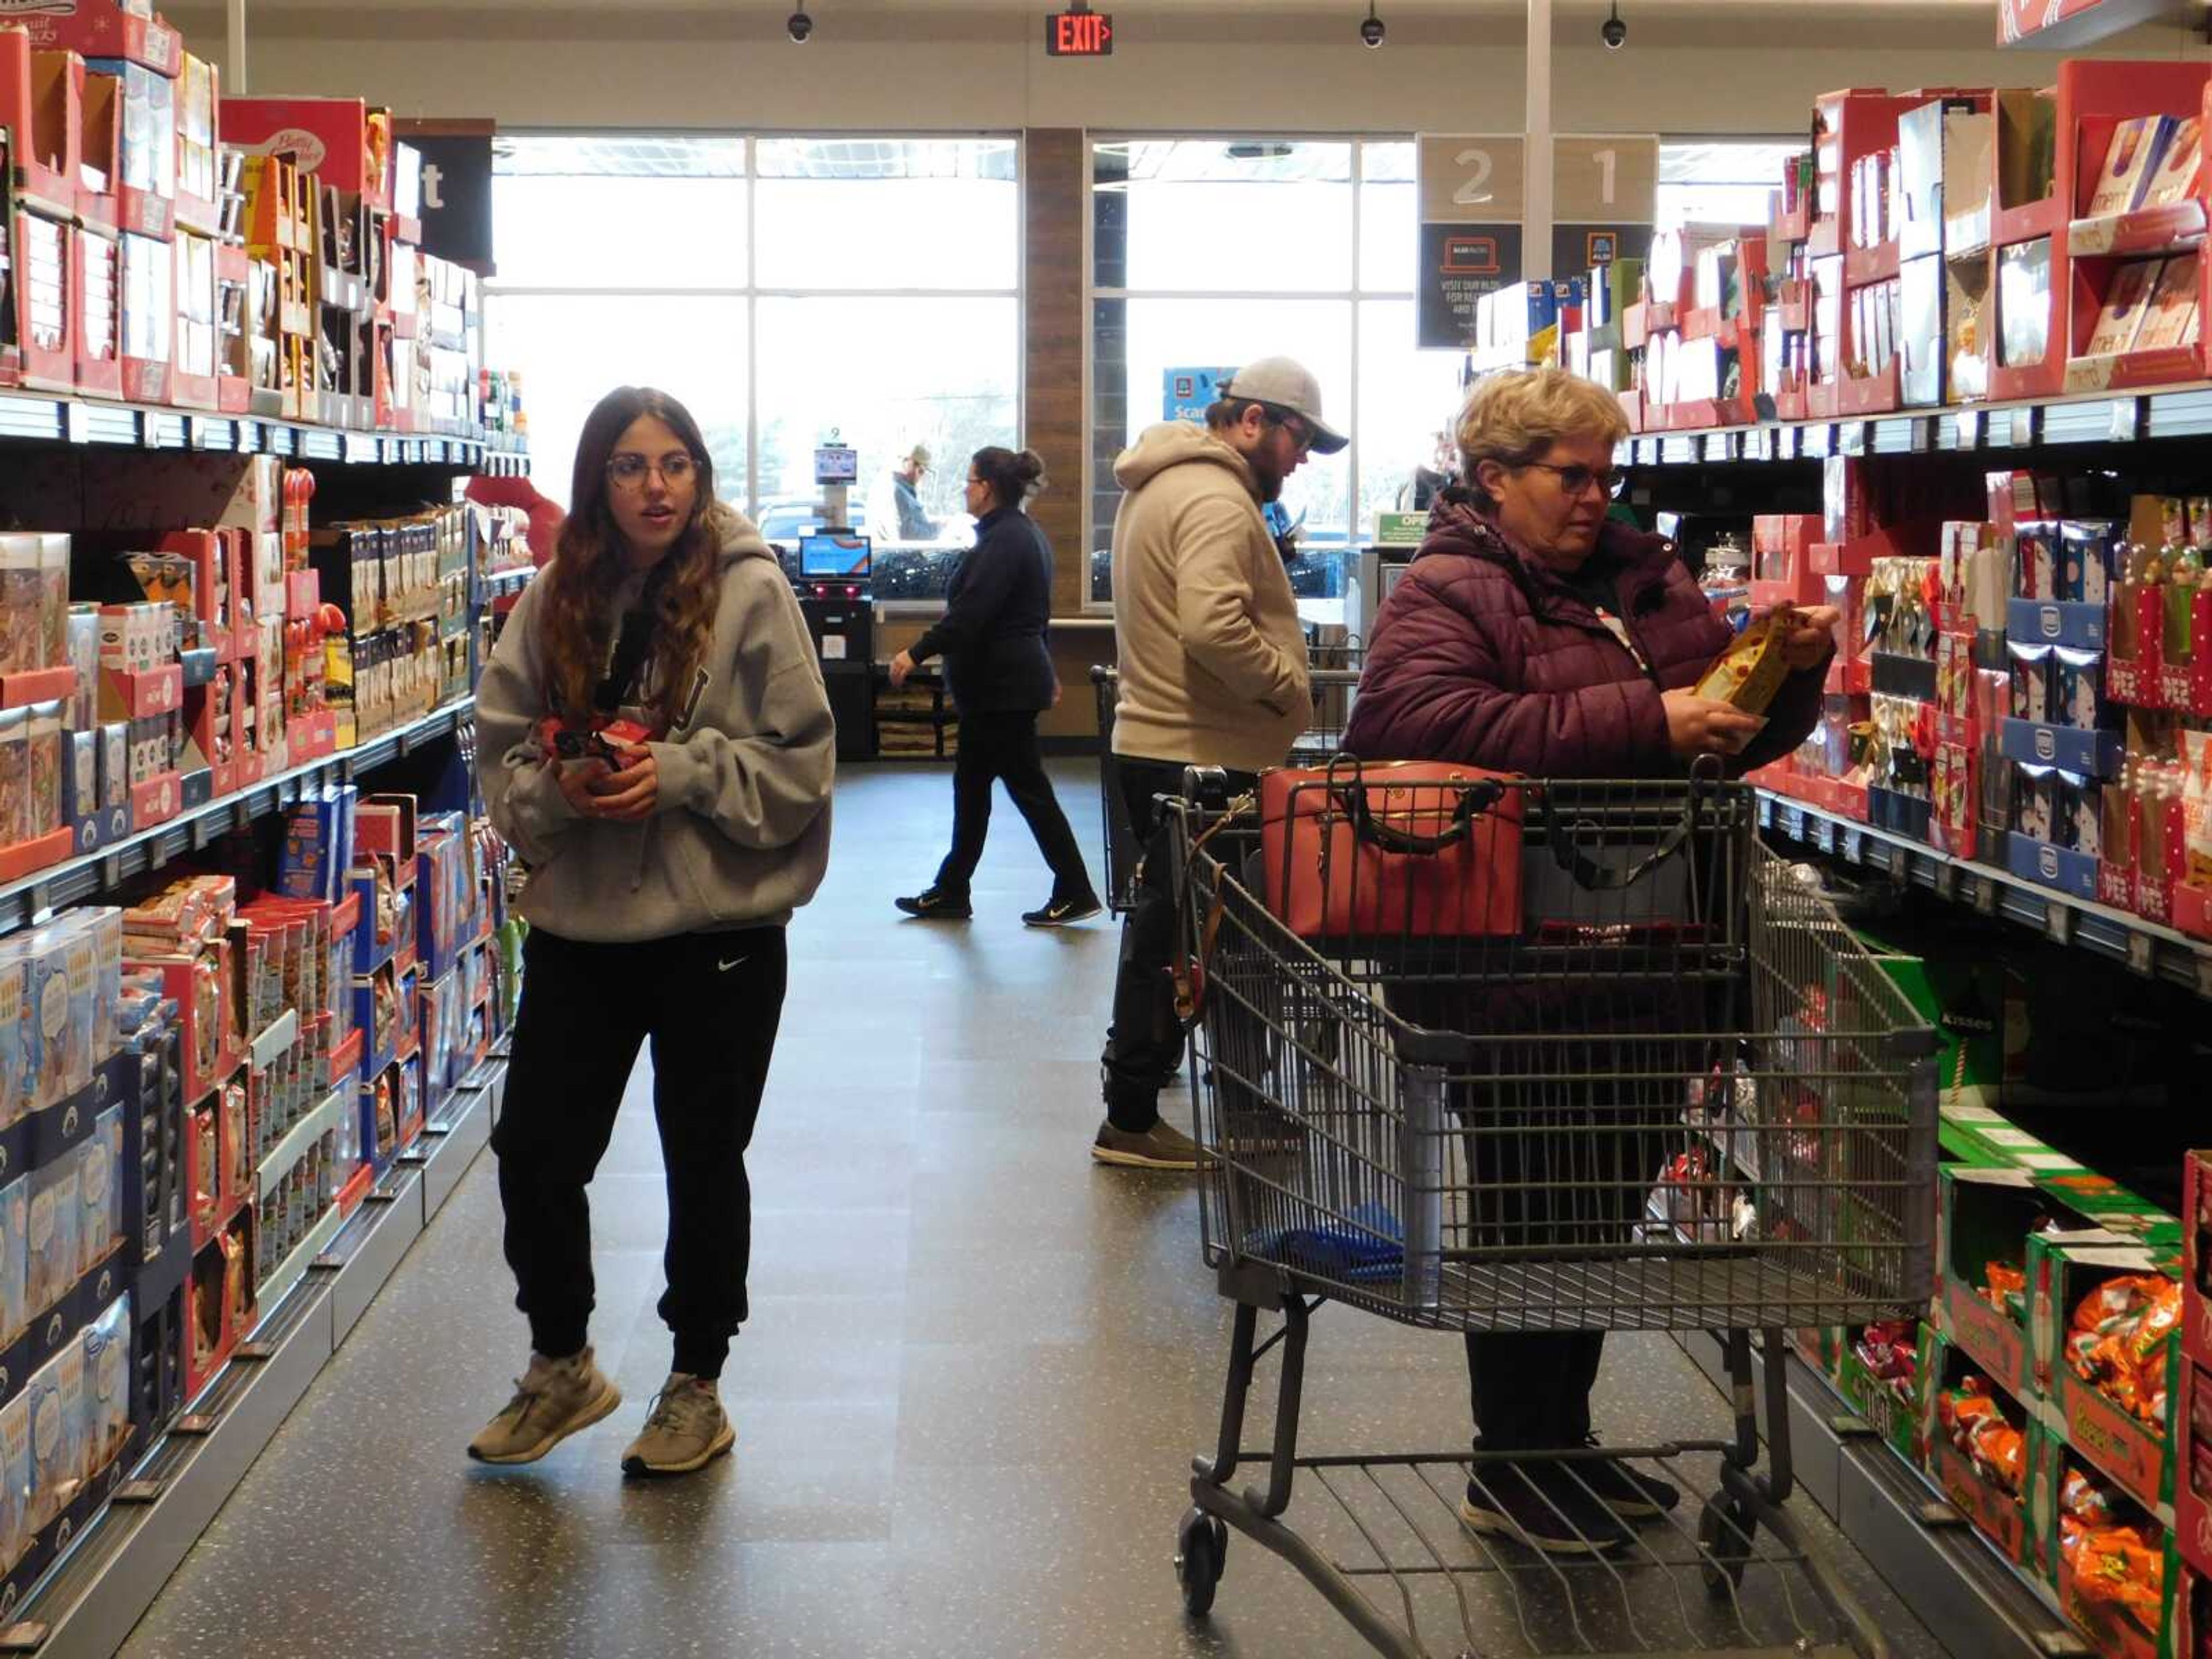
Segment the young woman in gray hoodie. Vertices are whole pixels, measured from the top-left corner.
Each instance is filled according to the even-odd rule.
[[[578,440],[569,511],[554,560],[532,580],[508,620],[478,689],[479,769],[490,818],[530,869],[518,908],[531,926],[504,1110],[495,1136],[507,1250],[534,1350],[513,1397],[469,1446],[471,1457],[495,1464],[527,1463],[617,1407],[622,1398],[586,1346],[594,1290],[586,1188],[606,1146],[640,1045],[651,1042],[655,1109],[668,1176],[667,1287],[658,1310],[674,1336],[672,1371],[622,1462],[629,1474],[674,1474],[701,1468],[734,1443],[714,1386],[745,1308],[750,1200],[744,1158],[764,1086],[786,988],[785,925],[823,878],[830,838],[835,729],[809,633],[787,580],[751,523],[715,498],[712,459],[691,414],[664,392],[623,386],[599,402]]]

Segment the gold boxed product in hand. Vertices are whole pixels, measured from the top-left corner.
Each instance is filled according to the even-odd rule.
[[[1784,606],[1751,623],[1705,672],[1694,689],[1698,696],[1725,702],[1749,714],[1764,715],[1789,672],[1783,649],[1786,629],[1796,621],[1797,612]]]

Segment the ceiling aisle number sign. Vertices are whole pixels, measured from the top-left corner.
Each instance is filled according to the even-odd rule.
[[[1418,140],[1417,159],[1420,212],[1417,342],[1422,349],[1467,349],[1474,337],[1476,303],[1482,295],[1523,279],[1526,144],[1520,135],[1425,135]],[[1648,251],[1656,212],[1659,140],[1648,135],[1561,136],[1553,140],[1553,272],[1560,278],[1576,276],[1617,258],[1641,258]]]
[[[1620,258],[1643,258],[1648,252],[1656,218],[1660,142],[1656,135],[1643,135],[1562,136],[1554,140],[1554,216],[1552,271],[1559,279],[1585,276],[1592,268]]]
[[[1423,135],[1417,142],[1417,167],[1420,243],[1417,310],[1418,344],[1424,349],[1464,349],[1474,337],[1476,305],[1481,295],[1521,279],[1525,143],[1520,134],[1505,135]]]

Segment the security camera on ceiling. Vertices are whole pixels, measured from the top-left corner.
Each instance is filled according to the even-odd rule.
[[[1606,46],[1612,50],[1620,50],[1627,40],[1627,27],[1619,15],[1618,0],[1614,0],[1609,17],[1601,25],[1601,38]]]
[[[788,20],[787,27],[790,39],[795,43],[804,43],[810,39],[813,27],[813,21],[803,7],[793,12]]]
[[[1384,43],[1386,31],[1385,25],[1376,14],[1376,0],[1370,0],[1368,16],[1359,25],[1359,35],[1364,45],[1371,49],[1381,47]]]

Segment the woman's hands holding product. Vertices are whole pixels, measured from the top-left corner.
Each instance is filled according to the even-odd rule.
[[[605,819],[627,822],[636,821],[650,817],[656,808],[659,788],[657,763],[649,747],[624,751],[625,764],[621,769],[606,772],[589,786],[593,799],[590,815]]]
[[[641,820],[652,815],[658,802],[658,765],[649,748],[625,751],[626,765],[617,770],[603,760],[563,763],[550,755],[546,762],[565,800],[579,817],[625,822]]]
[[[1725,702],[1699,696],[1690,689],[1667,691],[1662,696],[1668,723],[1669,748],[1674,754],[1688,758],[1706,754],[1731,756],[1740,753],[1766,723],[1764,719],[1747,713]]]
[[[1841,611],[1835,606],[1820,605],[1796,611],[1795,623],[1784,636],[1781,651],[1784,661],[1791,671],[1802,671],[1819,666],[1834,646],[1834,630],[1841,621]]]

